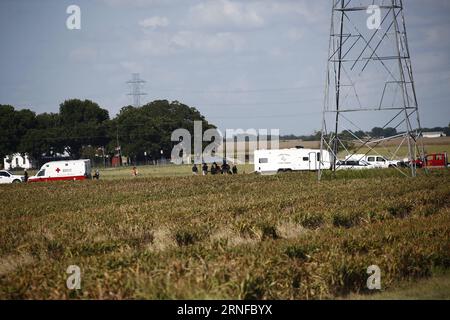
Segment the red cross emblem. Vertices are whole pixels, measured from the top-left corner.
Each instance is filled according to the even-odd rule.
[[[58,173],[61,171],[58,167],[56,170],[57,174]]]

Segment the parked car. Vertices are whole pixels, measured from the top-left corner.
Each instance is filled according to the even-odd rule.
[[[376,168],[375,166],[371,164],[364,160],[358,160],[360,161],[354,160],[340,160],[342,161],[337,161],[336,166],[336,170],[346,170],[350,169],[354,170],[371,169]]]
[[[377,155],[355,154],[350,156],[349,156],[345,159],[346,161],[351,160],[358,161],[362,160],[372,165],[377,168],[387,168],[396,167],[398,166],[400,161],[396,160],[389,160],[383,156]]]
[[[23,181],[25,180],[24,176],[20,175],[15,175],[10,172],[5,170],[1,170],[0,173],[0,184],[17,183],[25,182]]]

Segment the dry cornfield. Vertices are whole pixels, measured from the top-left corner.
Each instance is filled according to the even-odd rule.
[[[313,173],[299,173],[265,176],[258,175],[166,177],[31,184],[0,186],[0,299],[69,299],[73,298],[126,299],[204,299],[208,298],[267,299],[320,299],[342,297],[350,293],[370,293],[366,286],[368,265],[380,266],[383,289],[392,288],[404,280],[429,276],[435,268],[446,269],[450,268],[450,171],[438,170],[414,179],[403,177],[395,170],[359,172],[342,172],[319,183]],[[81,290],[69,290],[66,286],[68,265],[78,265],[81,270]]]

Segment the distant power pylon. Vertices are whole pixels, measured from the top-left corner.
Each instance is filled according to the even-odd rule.
[[[143,84],[147,82],[141,79],[139,73],[133,73],[132,75],[132,79],[126,82],[128,83],[126,84],[130,84],[131,86],[132,91],[127,94],[133,97],[133,106],[136,107],[140,107],[141,105],[141,96],[143,96],[147,94],[141,91]]]
[[[408,160],[410,171],[398,170],[407,175],[416,176],[416,159],[424,157],[424,149],[420,139],[421,129],[416,92],[414,82],[404,16],[402,0],[332,0],[332,7],[328,62],[321,137],[321,155],[327,150],[331,155],[331,170],[338,170],[341,164],[337,158],[359,157],[355,155],[377,155],[381,152],[393,159]],[[360,122],[369,123],[374,127],[396,129],[397,134],[393,136],[375,138],[363,136]],[[324,165],[319,162],[319,179]]]

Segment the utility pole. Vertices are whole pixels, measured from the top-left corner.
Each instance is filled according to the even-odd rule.
[[[116,150],[118,151],[119,163],[120,167],[122,165],[121,148],[120,144],[119,143],[119,136],[118,125],[116,128]]]

